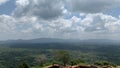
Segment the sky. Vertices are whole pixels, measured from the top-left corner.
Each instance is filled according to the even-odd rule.
[[[19,39],[24,39],[43,38],[53,38],[72,39],[111,39],[120,40],[120,0],[76,0],[0,0],[0,40]]]

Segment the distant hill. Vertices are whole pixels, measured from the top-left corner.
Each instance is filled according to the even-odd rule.
[[[14,40],[0,41],[0,44],[8,44],[21,43],[79,43],[83,44],[81,43],[88,44],[116,44],[114,45],[119,44],[120,44],[120,42],[116,40],[100,39],[90,39],[86,40],[72,39],[64,39],[50,38],[40,38],[36,39],[24,40],[21,40],[23,39]]]

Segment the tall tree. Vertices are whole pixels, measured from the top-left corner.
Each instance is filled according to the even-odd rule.
[[[65,67],[68,62],[69,64],[70,59],[70,54],[66,51],[58,51],[55,56],[55,59],[60,62],[61,62]]]

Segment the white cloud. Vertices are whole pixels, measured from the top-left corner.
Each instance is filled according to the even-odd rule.
[[[48,20],[51,19],[55,19],[61,16],[62,16],[62,8],[61,8],[63,5],[61,1],[59,0],[51,0],[53,1],[47,0],[18,0],[16,1],[17,7],[15,11],[14,11],[13,15],[17,17],[28,16],[36,16],[42,19]]]
[[[20,6],[19,5],[24,7],[25,6],[29,5],[29,0],[17,0],[16,3],[16,5]]]
[[[7,2],[8,1],[10,0],[0,0],[0,5],[1,5]]]
[[[87,14],[86,13],[85,18],[82,19],[75,16],[69,19],[59,18],[55,20],[50,21],[44,20],[38,20],[40,19],[36,17],[32,17],[24,16],[20,18],[16,18],[11,16],[5,15],[0,15],[0,32],[3,34],[0,34],[0,35],[4,34],[5,35],[11,35],[10,38],[32,38],[43,37],[47,37],[64,38],[78,38],[85,39],[92,38],[96,38],[97,35],[97,38],[105,38],[111,36],[111,37],[114,36],[113,39],[115,36],[115,34],[119,35],[120,31],[119,26],[120,28],[120,22],[119,18],[112,17],[112,16],[101,13],[96,13],[98,14]]]
[[[15,26],[15,21],[16,23],[15,19],[10,16],[6,15],[0,15],[0,32],[8,32],[6,33],[10,32],[14,32]]]
[[[102,12],[109,9],[120,6],[119,2],[120,4],[120,0],[111,0],[113,1],[105,0],[67,0],[67,5],[68,3],[69,9],[73,12],[77,12],[90,13],[97,13]]]
[[[81,26],[82,24],[85,28],[85,31],[92,32],[100,32],[98,31],[105,33],[103,32],[109,31],[110,32],[117,31],[120,29],[113,29],[115,26],[116,23],[118,27],[119,25],[118,26],[119,22],[120,24],[119,19],[116,18],[109,15],[106,15],[102,13],[98,13],[96,14],[90,14],[86,15],[86,16],[81,22]]]
[[[53,1],[45,0],[16,0],[16,4],[17,6],[15,10],[11,16],[9,15],[0,15],[0,37],[4,36],[4,39],[8,39],[8,34],[9,36],[10,34],[9,39],[26,38],[34,38],[45,37],[64,38],[71,38],[82,39],[86,39],[91,38],[89,39],[96,38],[116,38],[120,33],[120,28],[119,30],[120,24],[120,18],[117,18],[110,15],[104,14],[101,11],[102,11],[107,8],[110,8],[115,6],[115,2],[117,6],[117,4],[118,0],[112,1],[113,4],[112,5],[110,1],[106,0],[107,1],[99,0],[91,0],[91,2],[87,0],[83,1],[84,0],[75,0],[75,5],[73,1],[72,8],[73,10],[73,7],[75,12],[78,11],[78,12],[77,16],[74,12],[69,11],[70,7],[66,7],[69,5],[63,3],[63,0],[62,2],[59,0],[51,0]],[[91,9],[94,9],[92,8],[97,8],[97,11],[96,9],[92,10]],[[82,9],[82,4],[85,7],[83,8]],[[100,12],[101,13],[98,13],[98,9]],[[78,7],[74,7],[77,5],[78,5]],[[90,9],[86,9],[89,8],[91,8]],[[80,3],[82,2],[83,4]],[[103,3],[102,5],[100,4]],[[67,15],[68,17],[65,16]],[[89,4],[86,4],[87,3]],[[93,4],[95,5],[92,5]],[[93,6],[95,7],[92,7]],[[110,7],[107,7],[108,6]]]

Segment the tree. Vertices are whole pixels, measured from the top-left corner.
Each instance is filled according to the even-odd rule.
[[[87,63],[85,61],[78,58],[73,58],[70,62],[71,67],[72,65],[76,65],[81,63],[84,64]]]
[[[23,62],[19,64],[18,67],[19,68],[30,68],[28,64],[25,62]]]
[[[58,51],[55,56],[55,59],[59,62],[61,62],[65,67],[68,62],[69,64],[70,59],[70,54],[66,51]]]
[[[35,62],[40,66],[44,66],[42,65],[46,62],[47,58],[45,55],[40,55],[35,58]]]

